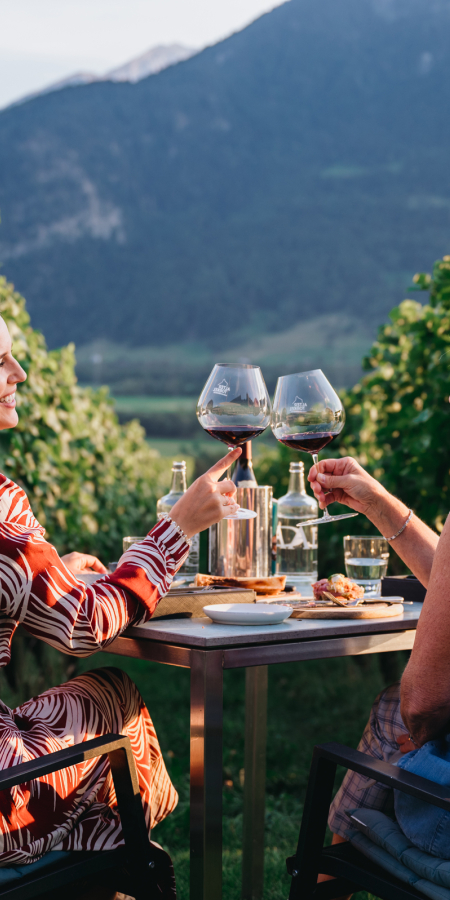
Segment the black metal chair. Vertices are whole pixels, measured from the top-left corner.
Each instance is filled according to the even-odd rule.
[[[337,764],[340,765],[450,812],[450,788],[441,786],[424,778],[409,773],[395,766],[337,743],[327,743],[314,748],[313,757],[296,855],[286,860],[288,872],[292,879],[288,900],[326,900],[363,890],[370,892],[383,900],[411,900],[425,897],[412,887],[395,878],[382,868],[372,862],[347,842],[323,848],[329,808],[331,802]],[[318,872],[334,876],[335,880],[317,884]]]
[[[176,897],[175,884],[170,858],[162,849],[149,840],[140,794],[137,773],[129,739],[124,735],[109,734],[4,770],[0,774],[0,791],[99,756],[108,755],[116,794],[124,839],[124,846],[112,851],[55,853],[55,861],[51,861],[52,852],[48,853],[41,861],[27,866],[13,867],[9,872],[12,878],[8,880],[8,867],[1,869],[0,900],[26,900],[37,897],[71,899],[86,890],[99,886],[127,894],[139,900],[165,900]]]

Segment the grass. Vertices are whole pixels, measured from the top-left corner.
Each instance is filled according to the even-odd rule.
[[[199,439],[194,439],[156,438],[152,437],[147,439],[150,446],[157,450],[162,457],[169,457],[174,458],[179,454],[192,458],[198,456],[199,453],[211,456],[212,462],[221,456],[226,454],[227,450],[226,446],[209,438],[203,439],[201,435]],[[260,437],[257,441],[252,442],[252,447],[253,457],[257,459],[262,449],[266,450],[269,445],[271,448],[276,447],[275,440],[270,432],[266,440],[264,435]]]
[[[152,438],[148,438],[148,444],[153,448],[157,450],[162,457],[169,457],[174,459],[180,456],[185,459],[189,458],[193,459],[198,449],[202,451],[207,452],[210,448],[211,440],[205,441],[197,441],[193,439]],[[218,444],[216,449],[220,450]],[[226,452],[226,447],[223,451]]]
[[[114,396],[114,405],[117,413],[137,416],[163,412],[169,414],[176,414],[181,411],[189,410],[194,419],[197,401],[198,397],[154,396],[143,395],[127,396]]]
[[[295,850],[312,749],[315,743],[334,739],[356,747],[374,698],[405,660],[401,655],[385,654],[380,656],[313,661],[269,667],[269,689],[264,900],[286,900],[290,882],[285,872],[285,858]],[[116,665],[126,670],[138,685],[152,715],[169,772],[180,796],[178,808],[154,832],[155,839],[168,849],[174,860],[180,900],[189,900],[189,671],[103,653],[81,662],[82,671],[104,665]],[[225,671],[224,692],[224,755],[223,770],[224,792],[224,900],[235,900],[240,896],[244,747],[244,671]],[[383,675],[379,661],[390,664],[391,671]],[[367,900],[367,895],[361,892],[357,900]]]

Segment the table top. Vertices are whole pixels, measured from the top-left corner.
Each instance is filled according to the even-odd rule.
[[[190,647],[200,647],[204,649],[216,649],[222,647],[250,646],[257,644],[278,643],[370,634],[394,633],[416,628],[423,603],[414,603],[404,607],[403,613],[396,617],[375,619],[356,619],[336,620],[290,619],[278,625],[239,626],[214,624],[209,618],[154,619],[140,626],[131,626],[124,634],[129,637]]]

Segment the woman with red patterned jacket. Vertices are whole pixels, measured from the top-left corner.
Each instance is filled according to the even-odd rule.
[[[34,517],[24,491],[5,476],[0,475],[0,667],[9,663],[11,638],[19,624],[35,636],[65,653],[85,657],[109,645],[131,623],[147,622],[189,552],[189,538],[236,509],[234,483],[217,480],[242,451],[235,449],[193,484],[173,508],[171,517],[162,518],[142,541],[124,553],[114,574],[109,574],[97,558],[75,553],[59,557],[54,547],[45,540],[44,530]],[[109,732],[128,734],[136,761],[146,821],[150,829],[172,811],[179,799],[166,771],[151,718],[133,682],[120,669],[104,668],[77,677],[66,684],[53,688],[12,710],[0,701],[0,766],[1,770]],[[31,863],[50,850],[108,850],[123,843],[108,763],[106,759],[95,759],[0,793],[0,866]],[[0,429],[14,428],[18,421],[15,400],[16,388],[27,376],[12,354],[10,334],[0,317]],[[88,587],[76,575],[91,568],[105,576]]]

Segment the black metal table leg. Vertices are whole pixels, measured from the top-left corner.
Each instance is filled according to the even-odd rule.
[[[268,666],[259,666],[246,668],[245,759],[243,843],[242,900],[262,900],[263,894],[264,870],[265,785],[266,775],[267,709]]]
[[[191,794],[190,813],[191,835],[190,876],[190,900],[220,900],[222,893],[222,748],[223,708],[223,655],[221,650],[213,651],[191,650]]]

